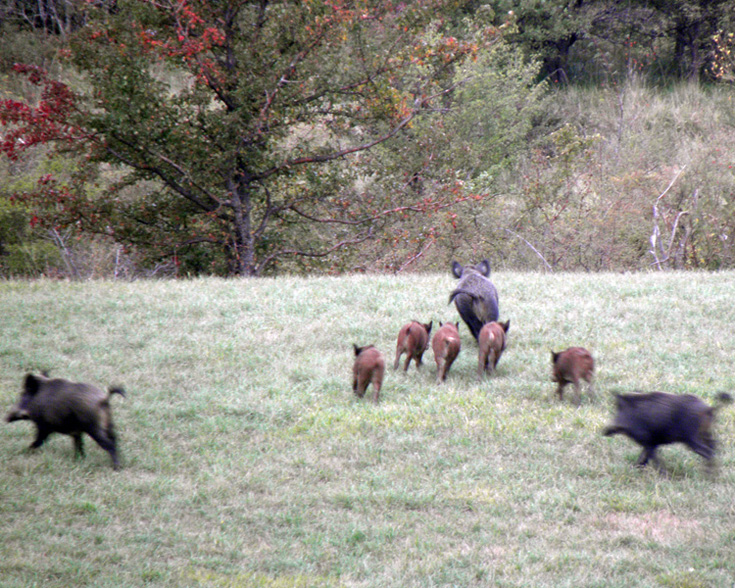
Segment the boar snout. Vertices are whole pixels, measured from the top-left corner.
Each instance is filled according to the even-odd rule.
[[[26,410],[18,409],[12,409],[5,417],[6,422],[10,423],[15,421],[22,420],[30,420],[30,415]]]

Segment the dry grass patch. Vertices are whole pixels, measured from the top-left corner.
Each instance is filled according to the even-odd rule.
[[[639,515],[626,513],[608,513],[597,523],[616,539],[625,536],[632,536],[641,540],[652,541],[668,547],[685,546],[706,539],[706,533],[699,520],[683,519],[667,511],[658,511]]]

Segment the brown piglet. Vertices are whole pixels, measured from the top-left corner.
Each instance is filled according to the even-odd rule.
[[[446,380],[447,373],[460,352],[461,344],[458,330],[459,322],[455,323],[440,323],[440,327],[435,334],[432,340],[432,346],[437,366],[437,383],[441,383]]]
[[[484,324],[480,332],[478,338],[479,351],[478,374],[478,378],[481,379],[484,373],[495,371],[497,364],[506,346],[506,335],[509,329],[510,323],[510,319],[504,323],[496,321]]]
[[[593,382],[594,366],[594,361],[590,352],[584,348],[580,347],[571,347],[563,351],[559,352],[551,351],[552,361],[552,380],[558,383],[557,392],[560,400],[563,400],[563,390],[566,385],[570,383],[574,385],[577,405],[581,403],[580,384],[580,380],[584,380],[588,382],[590,395],[594,396]]]
[[[382,353],[372,345],[361,347],[354,345],[355,359],[353,367],[353,391],[358,397],[363,398],[367,388],[371,383],[373,386],[373,401],[377,403],[378,401],[383,379],[385,366]]]
[[[416,368],[419,369],[422,363],[422,356],[428,346],[433,321],[427,324],[423,324],[416,321],[412,321],[400,328],[397,341],[396,353],[394,365],[394,369],[398,369],[400,362],[400,358],[403,353],[407,355],[404,366],[404,372],[408,370],[411,360],[415,359]]]

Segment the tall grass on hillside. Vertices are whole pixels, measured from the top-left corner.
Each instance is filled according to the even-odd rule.
[[[516,166],[497,177],[491,189],[496,196],[482,208],[474,207],[472,214],[460,215],[458,226],[464,240],[451,241],[459,251],[493,251],[494,267],[568,270],[609,271],[666,268],[732,268],[735,264],[735,209],[732,202],[735,191],[735,120],[732,86],[705,87],[688,82],[661,89],[633,76],[622,84],[605,87],[568,86],[555,92],[546,112],[556,131],[544,135],[535,148],[521,155]],[[658,230],[655,258],[651,252],[651,236]]]
[[[112,400],[124,468],[114,473],[105,452],[89,442],[86,460],[74,460],[71,439],[54,436],[35,454],[23,450],[33,438],[29,423],[0,424],[0,584],[5,587],[317,587],[554,586],[618,587],[731,586],[735,580],[732,564],[735,409],[725,408],[717,425],[720,472],[709,480],[701,459],[683,447],[669,446],[660,451],[669,476],[633,467],[639,450],[630,440],[600,436],[612,413],[611,392],[639,389],[697,394],[710,403],[719,390],[733,390],[735,273],[579,274],[495,273],[503,319],[512,319],[509,342],[495,375],[477,382],[477,348],[463,323],[460,327],[463,349],[445,384],[437,387],[431,351],[420,373],[388,370],[379,404],[357,400],[350,390],[352,343],[377,345],[391,365],[398,331],[405,320],[459,320],[447,298],[455,282],[447,273],[400,277],[361,275],[336,278],[135,282],[1,282],[0,404],[5,410],[15,403],[23,374],[31,369],[103,385],[123,383],[129,396]],[[558,403],[550,377],[550,350],[573,345],[588,346],[597,360],[596,398]]]

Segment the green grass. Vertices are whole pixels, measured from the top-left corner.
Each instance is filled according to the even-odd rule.
[[[74,460],[71,439],[55,435],[36,453],[25,452],[34,428],[29,423],[0,424],[0,584],[4,587],[201,586],[283,588],[485,586],[716,587],[733,585],[733,490],[735,479],[735,408],[723,409],[718,424],[720,473],[708,479],[700,458],[679,445],[661,449],[669,476],[633,468],[639,449],[624,437],[604,438],[599,433],[612,414],[611,391],[654,390],[697,394],[711,402],[718,390],[733,391],[735,346],[735,273],[599,274],[495,274],[503,319],[510,318],[509,344],[495,375],[477,383],[476,346],[462,323],[463,349],[444,386],[436,386],[433,355],[427,351],[423,372],[387,372],[379,405],[356,399],[351,392],[352,343],[375,343],[392,366],[397,332],[406,320],[457,320],[456,310],[446,302],[454,283],[448,271],[442,275],[133,282],[0,282],[0,405],[4,411],[15,402],[24,372],[37,369],[103,386],[123,383],[129,396],[112,398],[124,469],[114,473],[108,455],[88,439],[86,460]],[[596,399],[584,394],[581,407],[555,400],[548,349],[587,345],[597,360]]]

